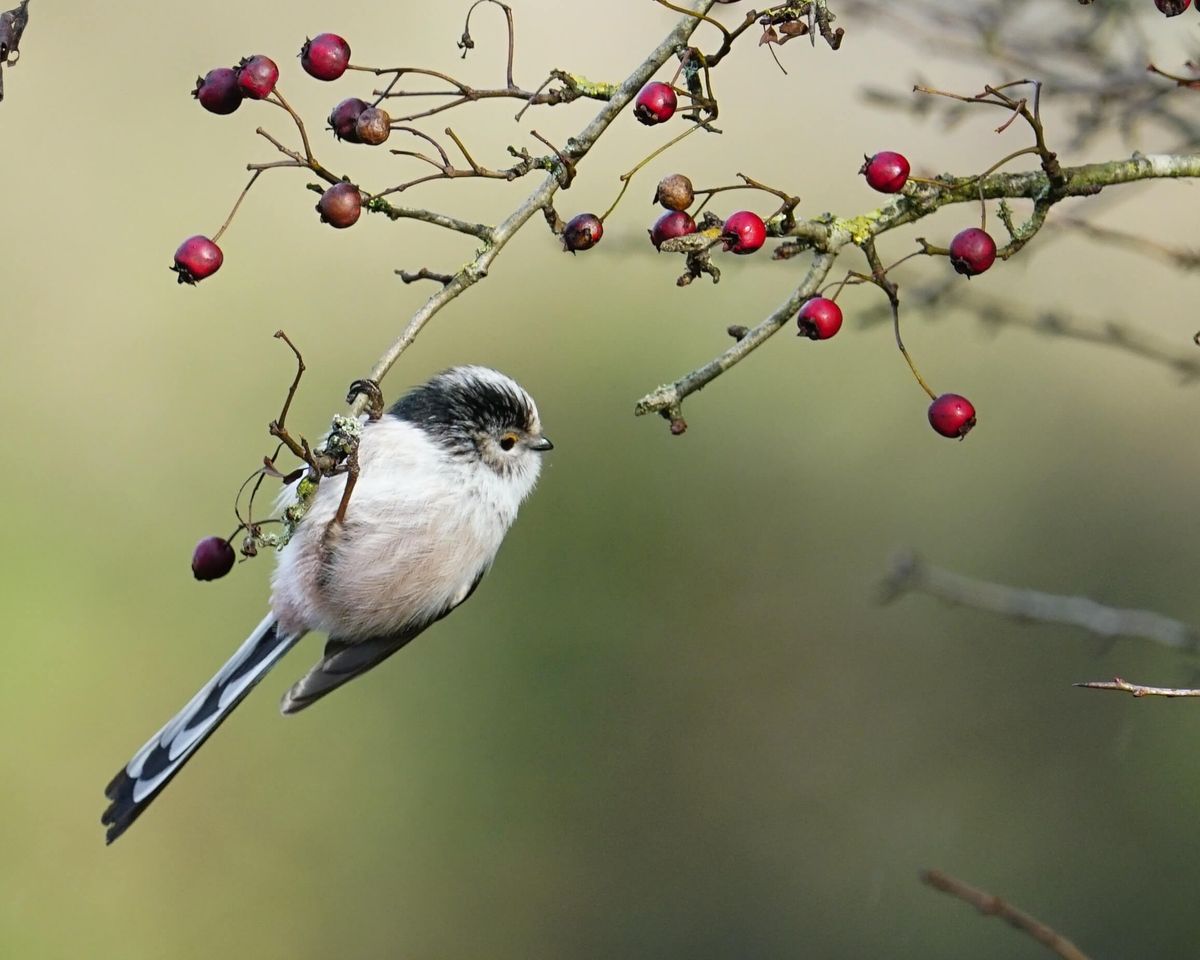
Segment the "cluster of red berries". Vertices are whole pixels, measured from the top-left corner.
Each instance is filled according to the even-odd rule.
[[[975,276],[987,271],[995,262],[997,250],[994,240],[985,230],[978,228],[966,228],[954,236],[949,247],[949,257],[951,264],[957,272],[968,277]],[[947,393],[936,397],[928,409],[928,419],[933,429],[943,437],[962,439],[976,424],[976,412],[971,402],[959,394]],[[894,151],[881,151],[867,158],[859,171],[874,190],[890,194],[899,193],[909,181],[910,165],[906,157]],[[815,300],[804,304],[807,308]]]
[[[278,65],[271,58],[258,54],[243,58],[235,68],[219,67],[198,78],[193,94],[203,108],[214,114],[229,115],[239,108],[244,99],[263,100],[273,92],[279,77]],[[305,41],[299,54],[302,67],[312,77],[325,81],[338,80],[349,66],[351,48],[345,39],[333,33],[323,33]],[[202,235],[188,237],[176,250],[172,268],[180,283],[195,284],[216,272],[223,264],[223,254],[214,240]],[[357,189],[348,184],[337,184],[325,192],[317,206],[323,221],[340,228],[350,226],[358,219],[361,203]],[[354,113],[350,135],[329,119],[339,138],[368,143],[382,143],[390,131],[390,119],[382,110],[374,110],[360,100],[361,108]],[[335,115],[350,101],[344,101],[334,111]]]

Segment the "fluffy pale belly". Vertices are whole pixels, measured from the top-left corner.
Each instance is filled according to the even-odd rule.
[[[402,499],[378,500],[368,495],[360,500],[357,488],[342,528],[330,525],[341,492],[339,483],[318,500],[280,557],[271,604],[285,630],[317,630],[346,639],[392,634],[412,624],[426,622],[461,601],[482,572],[490,565],[507,525],[487,513],[487,507],[462,486],[435,501],[426,501],[419,513]]]

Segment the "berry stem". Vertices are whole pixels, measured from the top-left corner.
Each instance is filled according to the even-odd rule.
[[[217,243],[230,224],[245,197],[259,176],[263,172],[262,168],[255,169],[246,185],[240,193],[227,218],[211,239],[213,243]],[[290,165],[290,160],[284,165]]]
[[[982,210],[980,228],[986,230],[986,208],[983,193],[983,182],[985,178],[1015,158],[1029,154],[1040,154],[1038,147],[1027,147],[1011,153],[995,163],[977,177],[980,203]]]
[[[704,14],[693,11],[683,7],[677,6],[667,0],[654,0],[660,5],[677,13],[692,17],[716,27],[722,34],[726,44],[731,43],[734,38],[728,29],[717,21]]]
[[[628,171],[620,176],[622,186],[617,196],[610,206],[599,218],[602,223],[611,214],[625,194],[634,175],[648,163],[674,145],[704,126],[704,123],[696,123],[649,154]]]
[[[745,189],[752,189],[764,191],[780,198],[783,202],[780,208],[765,219],[769,220],[773,217],[785,212],[790,213],[800,201],[799,197],[792,196],[783,191],[764,184],[742,173],[737,174],[744,182],[740,184],[734,184],[713,188],[694,190],[695,195],[706,194],[705,199],[696,210],[694,216],[698,216],[715,194],[732,190]]]
[[[872,274],[870,279],[883,290],[888,298],[892,310],[894,335],[898,348],[920,386],[932,400],[937,400],[937,395],[924,380],[907,350],[903,342],[900,329],[898,286],[888,278],[888,272],[881,263],[873,241],[869,240],[862,245],[862,249],[871,267]]]
[[[893,316],[894,333],[897,345],[915,378],[931,400],[937,400],[937,395],[929,386],[923,378],[905,347],[900,334],[899,305],[898,300],[892,300],[891,305]]]
[[[314,157],[304,123],[300,117],[285,99],[277,86],[272,92],[273,100],[270,96],[266,98],[266,102],[271,102],[285,110],[291,117],[296,125],[301,137],[304,149],[305,157],[311,165],[314,161]]]

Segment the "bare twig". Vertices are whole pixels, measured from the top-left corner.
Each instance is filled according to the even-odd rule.
[[[920,881],[932,888],[951,895],[974,907],[983,915],[997,917],[1016,929],[1026,934],[1063,960],[1088,960],[1087,956],[1073,943],[1042,922],[996,896],[969,885],[938,870],[930,869],[920,872]]]
[[[1200,697],[1200,689],[1188,688],[1172,688],[1149,686],[1129,682],[1119,677],[1115,677],[1110,681],[1095,681],[1074,683],[1073,686],[1081,688],[1111,690],[1129,693],[1135,697],[1155,696],[1169,698],[1183,698]]]
[[[882,601],[888,602],[906,593],[920,592],[951,602],[1024,620],[1077,626],[1103,637],[1142,637],[1170,647],[1193,649],[1200,643],[1200,632],[1187,624],[1153,611],[1109,607],[1087,597],[1056,595],[972,578],[925,563],[910,550],[902,548],[893,554],[888,572],[882,584]]]
[[[448,274],[440,273],[432,271],[423,267],[414,273],[401,269],[395,271],[406,285],[422,280],[432,280],[445,285],[449,283],[453,280],[453,276]]]

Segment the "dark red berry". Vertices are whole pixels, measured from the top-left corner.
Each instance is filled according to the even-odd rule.
[[[362,143],[356,131],[356,123],[360,114],[370,106],[360,98],[348,98],[338,103],[330,114],[328,121],[329,125],[337,139],[353,143]]]
[[[603,223],[597,216],[591,213],[583,213],[574,217],[565,225],[562,236],[564,249],[573,252],[585,251],[596,245],[603,236]]]
[[[824,340],[832,337],[842,328],[843,316],[841,309],[834,301],[824,297],[815,297],[805,302],[800,309],[797,316],[799,335],[815,340]]]
[[[766,228],[763,220],[751,211],[738,211],[731,215],[725,222],[722,229],[722,234],[726,239],[724,249],[737,254],[750,254],[761,248],[766,238]]]
[[[390,117],[387,112],[379,108],[367,106],[359,115],[355,123],[355,132],[360,142],[370,145],[379,145],[386,141],[390,135]]]
[[[955,271],[968,277],[983,273],[991,267],[996,258],[996,244],[987,232],[979,228],[968,228],[958,233],[953,239],[950,245],[950,259]]]
[[[903,155],[892,151],[882,151],[866,159],[859,172],[865,176],[869,186],[882,193],[897,193],[905,186],[910,170],[910,164]]]
[[[208,581],[218,579],[228,574],[234,565],[236,557],[233,547],[227,540],[218,536],[210,536],[199,541],[195,547],[191,563],[193,575],[197,580]]]
[[[238,109],[244,97],[238,83],[237,72],[230,68],[222,67],[211,70],[202,78],[198,78],[193,95],[207,111],[220,115],[227,115]]]
[[[353,225],[359,219],[361,212],[361,195],[359,189],[352,184],[343,182],[332,186],[323,193],[316,207],[322,221],[338,229],[346,228]]]
[[[216,272],[223,264],[223,254],[215,242],[200,234],[187,239],[179,246],[174,255],[174,264],[171,269],[177,272],[179,283],[195,284]]]
[[[640,122],[649,126],[666,122],[674,115],[677,105],[677,96],[669,84],[659,81],[652,81],[642,88],[635,99],[634,114]]]
[[[242,59],[236,71],[239,88],[244,96],[256,100],[261,100],[273,91],[279,75],[278,68],[274,61],[262,54]]]
[[[687,176],[680,174],[672,174],[662,179],[657,186],[654,198],[654,202],[658,203],[668,210],[679,211],[686,210],[694,200],[694,191],[693,184]]]
[[[1191,0],[1155,0],[1155,4],[1159,11],[1169,18],[1181,14],[1190,6]]]
[[[333,33],[322,33],[306,41],[299,53],[303,69],[316,79],[330,81],[339,79],[348,67],[351,53],[349,45],[345,39]]]
[[[684,211],[676,210],[669,210],[658,218],[649,232],[650,239],[655,248],[659,249],[664,241],[696,232],[697,226],[693,218]]]
[[[947,392],[936,398],[931,404],[928,411],[928,419],[935,432],[945,437],[962,439],[976,424],[976,412],[972,404],[963,396]]]

